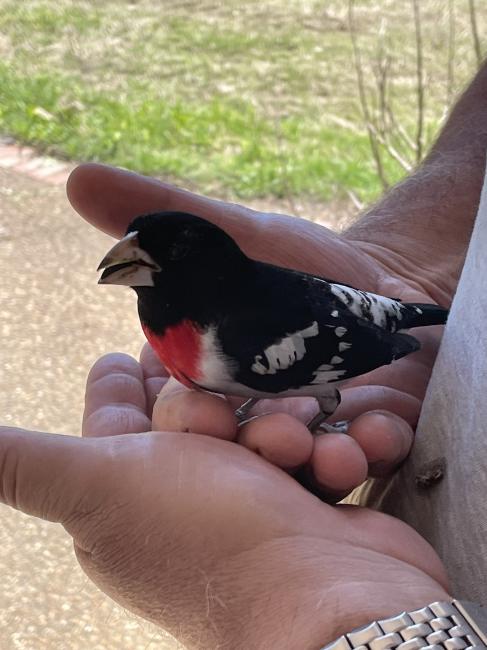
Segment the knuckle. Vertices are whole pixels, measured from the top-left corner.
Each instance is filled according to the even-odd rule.
[[[116,373],[121,373],[133,375],[135,377],[142,379],[142,374],[140,366],[136,360],[128,354],[122,353],[110,353],[101,357],[95,362],[90,371],[88,377],[88,382],[93,382],[105,375]]]
[[[83,434],[86,436],[101,436],[120,435],[126,433],[137,433],[150,430],[150,421],[146,414],[134,405],[115,405],[105,405],[95,410],[85,418],[83,425]]]
[[[1,427],[0,432],[0,501],[9,506],[14,508],[18,508],[19,504],[18,486],[20,482],[19,473],[20,469],[20,455],[17,449],[13,445],[9,445],[2,434],[5,430]],[[6,431],[9,432],[8,428]]]
[[[144,403],[145,399],[145,395],[143,383],[138,377],[122,372],[113,371],[100,377],[88,385],[86,393],[87,400],[98,402],[109,399],[114,402],[126,402]]]

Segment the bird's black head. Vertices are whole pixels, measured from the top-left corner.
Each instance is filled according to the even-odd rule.
[[[199,279],[205,278],[207,282],[214,282],[226,273],[232,273],[247,259],[233,239],[217,226],[199,217],[187,213],[177,212],[161,212],[136,217],[130,224],[125,237],[116,244],[107,254],[99,266],[99,270],[104,269],[99,284],[120,284],[134,287],[163,287],[170,281],[194,278],[195,282]]]

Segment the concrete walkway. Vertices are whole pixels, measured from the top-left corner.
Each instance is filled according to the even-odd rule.
[[[31,160],[31,169],[21,171],[16,163],[0,165],[0,333],[0,417],[3,424],[79,435],[84,381],[91,364],[100,354],[117,349],[136,355],[143,341],[135,312],[134,295],[120,287],[98,287],[95,268],[112,240],[95,231],[74,214],[66,201],[63,183],[67,169],[57,168],[48,182],[36,173],[36,164]],[[123,611],[97,590],[78,568],[69,538],[60,526],[26,517],[0,505],[0,650],[169,650],[177,646],[155,628]]]

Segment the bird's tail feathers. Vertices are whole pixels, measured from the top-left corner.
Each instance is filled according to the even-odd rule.
[[[434,304],[410,303],[402,303],[402,306],[408,308],[404,318],[401,323],[401,329],[405,329],[425,326],[445,324],[449,314],[449,310]]]
[[[401,332],[394,334],[393,345],[393,359],[396,360],[401,358],[407,355],[420,349],[421,346],[419,341],[414,337],[410,335]]]

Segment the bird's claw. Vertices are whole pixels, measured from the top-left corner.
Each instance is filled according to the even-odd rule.
[[[333,425],[326,422],[322,422],[312,431],[313,435],[317,436],[322,435],[329,433],[341,433],[348,434],[348,431],[350,423],[349,421],[340,421],[333,424]]]
[[[257,398],[250,398],[234,411],[236,419],[237,418],[239,425],[248,420],[249,418],[249,414],[251,410],[258,400]]]

